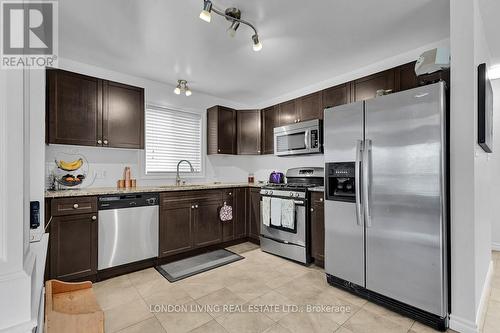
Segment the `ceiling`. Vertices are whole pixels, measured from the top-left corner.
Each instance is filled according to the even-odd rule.
[[[62,57],[174,85],[179,78],[187,79],[194,93],[201,92],[247,105],[255,105],[355,69],[422,46],[449,37],[449,0],[321,0],[309,1],[287,0],[213,0],[214,6],[220,9],[236,6],[242,10],[242,18],[256,24],[264,47],[259,53],[252,50],[251,31],[247,26],[240,26],[236,37],[230,38],[226,32],[228,21],[214,14],[210,24],[198,19],[203,0],[65,0],[59,2],[59,52]]]

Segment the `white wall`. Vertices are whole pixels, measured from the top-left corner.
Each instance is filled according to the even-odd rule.
[[[494,118],[494,139],[493,145],[494,153],[491,157],[491,162],[493,165],[493,177],[491,178],[493,191],[492,192],[492,198],[500,198],[500,179],[499,175],[500,171],[500,100],[500,79],[492,82],[494,94],[494,110],[493,114]],[[493,249],[500,252],[500,217],[493,212],[491,222],[492,226],[492,241]],[[491,208],[497,207],[492,203]]]

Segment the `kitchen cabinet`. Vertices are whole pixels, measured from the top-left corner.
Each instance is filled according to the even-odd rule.
[[[402,91],[414,88],[418,86],[418,80],[417,76],[415,72],[415,61],[396,67],[395,72],[395,91]]]
[[[219,210],[221,206],[221,202],[220,198],[208,199],[195,199],[194,208],[193,231],[194,247],[201,247],[216,244],[222,242],[222,222],[219,217]]]
[[[394,70],[392,69],[378,73],[359,79],[355,80],[351,83],[352,85],[352,102],[360,101],[376,97],[377,90],[388,90],[395,91],[394,78]]]
[[[97,202],[95,197],[85,197],[83,198],[53,199],[51,205],[55,210],[51,212],[53,216],[49,226],[49,256],[48,274],[49,278],[70,281],[90,279],[94,279],[97,272],[98,225]],[[82,208],[88,213],[82,213],[77,210],[82,206],[85,207],[84,203],[92,201],[91,208]],[[57,208],[70,206],[69,201],[73,201],[71,212]]]
[[[223,205],[225,204],[232,207],[233,213],[233,220],[221,222],[222,224],[222,242],[230,241],[235,239],[235,228],[237,220],[237,211],[235,205],[236,189],[227,189],[223,191]]]
[[[261,119],[262,125],[261,123],[262,133],[262,154],[274,154],[274,128],[279,126],[279,106],[275,105],[261,110]]]
[[[248,217],[249,231],[249,237],[259,241],[260,231],[261,219],[260,215],[261,197],[259,188],[250,188],[249,199],[249,213]]]
[[[297,118],[298,122],[301,122],[314,119],[323,119],[322,95],[322,91],[320,91],[298,98],[296,103],[297,111]]]
[[[237,154],[236,137],[236,110],[222,106],[215,106],[207,109],[207,128],[208,126],[207,135],[207,154]]]
[[[298,121],[297,108],[296,103],[297,105],[297,101],[295,99],[279,104],[279,126],[283,126],[295,123]]]
[[[323,109],[337,106],[347,104],[351,102],[351,88],[349,83],[339,85],[323,90],[322,97],[322,107]]]
[[[260,110],[237,110],[237,155],[257,155],[261,154],[261,115]]]
[[[103,86],[104,90],[103,121],[103,145],[111,147],[119,148],[140,149],[144,148],[144,89],[109,81],[104,81]]]
[[[192,227],[193,213],[194,206],[190,197],[180,197],[178,200],[174,197],[162,194],[160,197],[160,210],[159,233],[159,257],[163,257],[190,250],[193,246],[193,236]]]
[[[315,260],[316,265],[323,267],[324,266],[325,240],[324,208],[324,196],[323,192],[311,192],[311,212],[310,216],[311,226],[311,255]]]
[[[144,145],[144,89],[58,69],[46,69],[46,143],[106,147],[143,149]]]
[[[233,201],[233,217],[234,239],[238,239],[247,237],[247,226],[248,200],[247,201],[249,191],[248,188],[235,188],[233,194],[234,192]]]

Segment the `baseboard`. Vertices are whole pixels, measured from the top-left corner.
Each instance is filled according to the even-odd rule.
[[[481,295],[480,301],[476,315],[476,322],[475,322],[450,314],[449,321],[449,328],[461,333],[480,333],[484,319],[489,298],[491,285],[491,281],[493,276],[494,269],[493,265],[493,261],[490,261],[489,267]]]
[[[492,250],[495,251],[500,251],[500,242],[492,242]]]
[[[487,274],[483,288],[476,316],[476,326],[481,330],[483,326],[490,294],[491,290],[491,281],[493,277],[494,271],[494,264],[492,260],[491,260],[489,265]]]

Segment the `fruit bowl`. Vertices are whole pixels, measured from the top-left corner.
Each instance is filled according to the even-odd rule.
[[[56,155],[54,160],[55,166],[51,174],[53,181],[53,189],[60,189],[84,186],[89,186],[93,181],[88,180],[89,168],[89,164],[86,158],[82,154],[69,152],[61,152]]]

